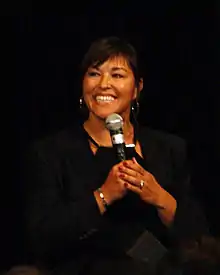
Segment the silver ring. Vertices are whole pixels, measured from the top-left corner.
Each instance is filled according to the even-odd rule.
[[[143,189],[145,183],[142,179],[140,182],[140,189]]]

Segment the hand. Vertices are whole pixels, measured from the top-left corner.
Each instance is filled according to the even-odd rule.
[[[158,208],[163,208],[163,207],[166,203],[166,197],[167,199],[166,193],[167,193],[158,183],[155,178],[152,174],[148,172],[138,164],[135,158],[131,159],[133,160],[129,160],[122,162],[124,163],[120,163],[119,170],[121,173],[120,177],[126,182],[125,185],[126,188],[138,194],[142,200],[157,207]],[[141,187],[141,183],[142,181],[143,185]]]
[[[119,167],[122,166],[122,163],[119,163],[112,167],[105,182],[104,183],[101,187],[103,193],[106,201],[108,204],[112,204],[115,201],[120,199],[125,196],[126,192],[127,194],[127,189],[125,185],[125,181],[122,177],[121,174],[123,174],[119,171]]]

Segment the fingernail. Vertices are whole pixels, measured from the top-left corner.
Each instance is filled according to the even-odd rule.
[[[128,167],[128,164],[125,162],[123,162],[123,165],[126,167]]]
[[[126,183],[124,183],[124,187],[126,187],[127,189],[128,185],[127,183]]]
[[[119,167],[119,171],[123,171],[123,167]]]
[[[124,178],[126,176],[123,174],[118,175],[122,178]]]

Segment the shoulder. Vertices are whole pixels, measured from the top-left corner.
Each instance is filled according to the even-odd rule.
[[[165,146],[167,146],[175,148],[184,148],[186,147],[186,143],[185,139],[182,138],[177,135],[160,130],[144,126],[140,126],[139,135],[141,140],[148,142],[160,144],[162,144]]]
[[[47,154],[54,155],[61,154],[72,151],[81,149],[83,146],[84,136],[82,128],[83,127],[79,125],[75,125],[61,130],[55,133],[47,135],[43,137],[36,139],[32,141],[27,145],[26,152],[27,153]]]
[[[163,186],[167,185],[166,184],[162,184],[163,180],[169,175],[171,176],[167,184],[171,186],[174,188],[172,192],[176,193],[174,185],[178,187],[180,193],[189,183],[190,165],[190,161],[186,141],[182,138],[177,135],[172,134],[165,131],[157,130],[148,127],[144,127],[140,129],[140,137],[142,148],[148,162],[148,166],[151,167],[153,174],[154,171],[158,172],[157,176],[162,179],[160,181]],[[178,184],[174,184],[175,181]],[[164,173],[162,177],[162,173]]]
[[[150,128],[145,126],[141,126],[139,130],[139,136],[141,144],[145,147],[148,152],[152,152],[152,154],[156,153],[161,154],[167,154],[173,158],[175,162],[179,160],[177,159],[188,159],[188,151],[187,144],[186,140],[179,136],[168,132]]]

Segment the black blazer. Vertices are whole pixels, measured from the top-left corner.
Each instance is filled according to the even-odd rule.
[[[151,206],[146,206],[146,217],[142,217],[146,222],[141,229],[133,223],[128,224],[120,231],[117,221],[112,224],[106,223],[105,216],[100,215],[93,193],[94,189],[98,183],[94,183],[97,172],[94,165],[94,157],[90,149],[87,137],[81,125],[77,130],[73,127],[63,130],[56,134],[42,139],[32,143],[25,156],[26,208],[27,234],[31,250],[36,258],[55,266],[60,262],[66,262],[72,259],[78,263],[83,263],[85,258],[91,260],[102,255],[114,257],[114,253],[118,256],[121,252],[117,244],[122,238],[125,232],[136,238],[144,227],[150,231],[168,247],[177,241],[187,238],[193,238],[207,232],[206,222],[202,212],[198,205],[192,198],[190,194],[190,179],[186,153],[186,144],[182,139],[173,135],[144,127],[139,129],[138,139],[142,147],[145,163],[148,171],[152,173],[160,184],[177,199],[177,209],[173,225],[168,229],[161,223],[156,210]],[[105,235],[105,231],[110,231],[112,227],[114,233]],[[96,249],[102,252],[97,253]]]

